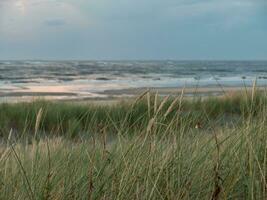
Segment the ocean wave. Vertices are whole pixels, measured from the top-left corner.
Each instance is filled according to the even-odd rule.
[[[195,81],[202,81],[211,85],[219,81],[229,84],[234,84],[241,83],[244,79],[247,80],[257,77],[263,81],[267,78],[267,61],[0,61],[0,80],[3,85],[6,82],[16,84],[39,84],[45,84],[50,81],[54,82],[58,82],[61,84],[68,83],[68,84],[87,81],[89,83],[93,81],[103,82],[107,83],[116,81],[116,82],[135,86],[134,85],[137,80],[138,85],[153,85],[154,83],[160,86],[175,85],[185,82],[194,84]]]

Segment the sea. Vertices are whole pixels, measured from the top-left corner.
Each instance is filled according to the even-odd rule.
[[[117,90],[129,88],[141,88],[160,87],[170,88],[193,87],[197,86],[202,87],[236,87],[251,86],[256,79],[258,86],[267,86],[267,61],[176,61],[172,60],[152,61],[49,61],[25,60],[23,61],[0,61],[0,96],[10,95],[12,91],[21,91],[28,88],[42,86],[58,87],[63,86],[69,87],[73,86],[72,91],[78,93],[80,90],[83,95],[102,93],[107,90]],[[73,89],[77,85],[78,90]],[[52,91],[56,92],[56,88]]]

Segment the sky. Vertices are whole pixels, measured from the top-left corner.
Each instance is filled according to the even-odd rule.
[[[13,59],[18,60],[22,59],[63,60],[69,59],[96,60],[134,60],[138,59],[147,60],[171,59],[178,60],[267,60],[267,0],[0,0],[0,60],[6,60]]]

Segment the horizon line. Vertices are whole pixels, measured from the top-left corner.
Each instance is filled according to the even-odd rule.
[[[201,62],[208,61],[233,61],[231,62],[237,61],[241,62],[262,61],[266,61],[267,63],[267,59],[0,59],[0,61],[105,61],[109,62],[116,61],[182,61],[180,62],[186,61],[197,61]]]

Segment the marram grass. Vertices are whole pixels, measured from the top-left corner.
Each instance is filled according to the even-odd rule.
[[[235,96],[220,98],[209,98],[205,100],[186,100],[181,97],[177,99],[171,97],[155,100],[155,95],[145,95],[132,104],[120,104],[112,106],[101,106],[40,102],[25,104],[1,105],[0,116],[2,122],[2,144],[0,150],[0,199],[266,199],[267,195],[266,179],[267,175],[267,125],[266,115],[267,101],[264,93],[256,94],[247,93]],[[196,123],[202,124],[196,130]]]
[[[164,124],[168,124],[175,119],[178,124],[182,123],[188,127],[194,126],[197,122],[201,122],[204,126],[209,126],[207,119],[208,118],[212,121],[220,121],[220,123],[231,122],[231,119],[237,120],[241,118],[246,118],[259,115],[265,107],[267,100],[264,92],[254,94],[242,93],[234,95],[222,97],[212,97],[203,99],[199,98],[195,98],[192,100],[185,100],[182,95],[177,97],[166,97],[162,99],[155,95],[149,95],[143,94],[133,102],[120,102],[114,105],[103,105],[71,103],[40,101],[27,103],[7,104],[9,103],[0,104],[0,136],[7,137],[10,130],[11,129],[20,136],[23,135],[36,134],[36,129],[47,134],[58,135],[68,137],[81,137],[80,133],[85,132],[95,133],[100,129],[104,127],[111,133],[117,132],[118,128],[125,130],[122,132],[135,132],[135,129],[139,131],[146,129],[151,119],[156,117]]]

